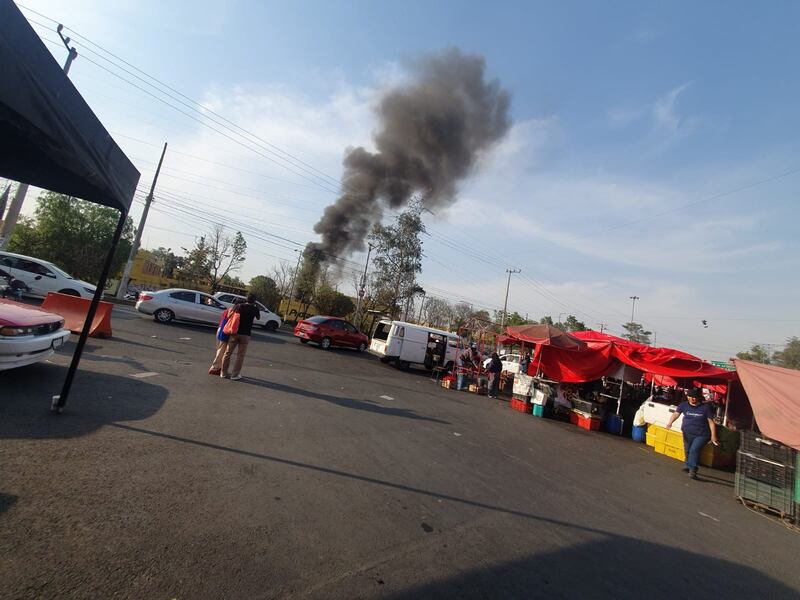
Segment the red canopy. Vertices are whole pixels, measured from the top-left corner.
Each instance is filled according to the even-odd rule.
[[[595,380],[616,370],[620,362],[645,372],[669,377],[711,382],[716,383],[729,381],[736,377],[735,373],[714,366],[697,357],[678,350],[667,348],[656,348],[600,332],[593,331],[573,332],[571,336],[585,343],[586,348],[577,352],[567,352],[555,346],[537,347],[535,358],[539,361],[536,365],[551,379],[566,382],[582,382]]]
[[[796,449],[800,450],[800,378],[800,371],[776,367],[742,360],[734,359],[734,363],[751,406],[759,429],[764,435]]]
[[[510,326],[506,328],[507,335],[513,338],[520,342],[525,342],[531,344],[544,345],[569,351],[583,350],[586,346],[581,340],[566,332],[551,325],[541,324],[532,324],[530,325]]]

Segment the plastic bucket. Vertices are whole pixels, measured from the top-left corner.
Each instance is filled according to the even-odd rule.
[[[632,431],[632,437],[633,441],[640,442],[645,442],[646,438],[647,426],[633,426]]]
[[[621,434],[623,423],[622,418],[617,415],[610,415],[606,420],[606,432],[617,435]]]
[[[544,415],[544,405],[533,404],[533,416],[539,417],[543,417]]]

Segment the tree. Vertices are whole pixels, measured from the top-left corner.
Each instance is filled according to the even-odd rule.
[[[176,278],[178,272],[183,266],[186,259],[173,253],[170,248],[161,247],[149,251],[153,258],[161,266],[161,276],[168,278]]]
[[[429,297],[425,299],[423,309],[423,321],[432,327],[439,328],[445,328],[453,318],[453,307],[444,299],[433,297]]]
[[[505,324],[507,326],[515,326],[524,325],[530,323],[530,321],[515,311],[511,313],[506,315]],[[495,310],[494,313],[494,321],[498,323],[503,323],[503,310]]]
[[[392,316],[397,317],[401,310],[401,300],[409,298],[411,290],[417,287],[416,277],[422,268],[422,247],[421,234],[425,232],[421,217],[421,204],[417,202],[397,216],[393,225],[376,224],[368,237],[376,252],[372,262],[375,269],[376,294],[380,303],[387,307]]]
[[[281,299],[281,295],[279,287],[273,279],[267,276],[260,275],[250,279],[250,292],[254,294],[261,303],[271,310],[276,311]]]
[[[772,358],[768,349],[758,344],[754,344],[750,350],[737,353],[737,358],[764,364],[771,364]]]
[[[569,315],[563,324],[566,331],[570,332],[583,331],[587,330],[584,322],[578,321],[574,315]]]
[[[541,318],[539,322],[540,324],[551,325],[555,325],[551,316],[546,316]]]
[[[792,337],[787,340],[786,345],[784,349],[773,354],[773,361],[779,366],[792,369],[800,369],[800,338],[796,337]]]
[[[288,262],[282,261],[279,265],[273,266],[269,276],[276,284],[281,297],[285,297],[289,295],[293,277],[294,275],[294,269]]]
[[[351,314],[355,310],[355,305],[351,299],[343,293],[339,292],[326,283],[323,283],[316,292],[314,303],[320,314],[341,317]]]
[[[176,271],[177,278],[195,284],[210,279],[210,260],[209,256],[210,252],[205,236],[201,236],[196,242],[194,247],[190,250],[186,248],[181,248],[187,255]]]
[[[651,342],[650,337],[653,333],[645,330],[641,324],[633,322],[629,322],[622,325],[626,332],[622,337],[638,343],[649,345]]]
[[[209,272],[212,292],[216,292],[222,281],[231,273],[238,271],[244,263],[247,246],[246,240],[239,230],[232,236],[226,235],[224,226],[220,224],[215,224],[207,236]]]
[[[8,245],[8,251],[33,256],[40,259],[52,262],[75,277],[93,282],[98,281],[120,217],[116,210],[53,192],[44,192],[39,196],[33,219],[23,219],[17,225]],[[126,218],[123,233],[112,260],[110,276],[114,277],[120,274],[130,252],[134,231],[132,219]]]
[[[451,328],[454,330],[458,330],[473,314],[473,307],[471,304],[464,302],[460,302],[452,307],[452,321]]]

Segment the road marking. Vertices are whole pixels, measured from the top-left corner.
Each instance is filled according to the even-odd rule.
[[[390,396],[386,395],[381,395],[380,398],[389,401],[394,400],[394,398]]]
[[[716,518],[705,513],[698,511],[701,516],[708,518],[716,522],[720,522],[719,519]]]
[[[189,337],[181,337],[178,339],[183,340],[190,340],[193,338]]]
[[[139,373],[131,374],[130,376],[134,378],[141,379],[148,378],[153,376],[157,376],[159,373],[155,372],[143,372]]]
[[[460,437],[463,435],[457,432],[453,432],[454,437],[455,436]]]

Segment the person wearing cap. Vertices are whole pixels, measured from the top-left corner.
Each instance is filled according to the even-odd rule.
[[[702,390],[696,388],[689,391],[687,399],[679,404],[676,410],[671,416],[666,426],[669,430],[679,415],[684,415],[681,428],[683,435],[685,454],[685,465],[684,470],[693,479],[697,479],[699,456],[702,449],[710,440],[715,445],[719,444],[717,436],[716,425],[713,419],[715,412],[714,403],[703,403],[703,397]]]

